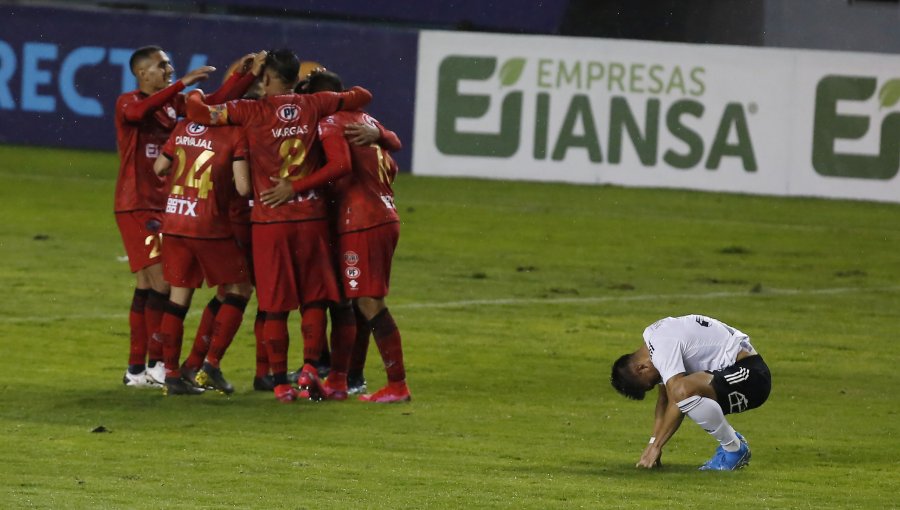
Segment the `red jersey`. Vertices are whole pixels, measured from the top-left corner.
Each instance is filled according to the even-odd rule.
[[[351,173],[335,181],[333,187],[333,197],[336,203],[336,226],[339,233],[343,233],[361,230],[388,223],[398,222],[399,218],[393,200],[393,191],[391,185],[398,171],[396,163],[387,151],[377,144],[362,146],[349,144],[352,169]],[[356,123],[365,123],[383,130],[376,119],[361,111],[340,111],[319,121],[318,127],[320,139],[324,140],[329,137],[344,137],[344,129],[347,124]]]
[[[165,179],[154,174],[153,165],[163,146],[176,124],[178,114],[183,114],[184,106],[184,96],[176,95],[159,107],[145,113],[142,117],[135,119],[129,107],[149,97],[138,89],[119,96],[116,102],[115,121],[117,136],[117,146],[120,159],[120,164],[115,193],[114,212],[124,212],[138,210],[163,210],[166,199]],[[183,89],[183,85],[178,88],[179,81],[170,88]]]
[[[325,219],[327,214],[325,201],[319,191],[313,190],[297,194],[291,201],[274,208],[264,205],[259,198],[260,192],[273,186],[270,177],[281,177],[294,181],[314,172],[320,165],[323,158],[317,140],[316,126],[320,118],[338,111],[342,104],[343,94],[327,92],[306,95],[290,94],[266,97],[258,100],[235,100],[227,103],[227,118],[229,123],[244,126],[248,142],[253,149],[250,154],[250,167],[255,199],[251,217],[253,223],[268,223]]]
[[[163,224],[163,233],[187,237],[206,239],[228,238],[233,236],[230,218],[230,206],[237,192],[234,187],[232,165],[233,161],[244,159],[247,155],[247,144],[242,131],[234,127],[209,127],[183,120],[175,128],[162,150],[163,154],[172,160],[173,170]]]
[[[229,213],[230,221],[234,223],[247,225],[251,223],[252,199],[240,195],[236,193],[230,204]]]

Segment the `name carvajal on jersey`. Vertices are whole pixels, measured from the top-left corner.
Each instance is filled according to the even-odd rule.
[[[193,217],[197,217],[196,208],[198,201],[182,198],[169,197],[167,203],[165,212],[169,214],[174,214]]]
[[[177,136],[175,142],[176,145],[182,146],[199,147],[208,150],[212,151],[212,145],[211,140],[199,138],[196,138],[192,136]]]

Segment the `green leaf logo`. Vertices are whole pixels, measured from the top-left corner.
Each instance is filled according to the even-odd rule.
[[[895,78],[888,81],[883,85],[879,93],[879,99],[881,108],[889,108],[897,104],[900,99],[900,79]]]
[[[499,75],[502,86],[506,87],[514,85],[520,78],[524,68],[526,61],[524,58],[511,58],[502,65],[500,69]]]

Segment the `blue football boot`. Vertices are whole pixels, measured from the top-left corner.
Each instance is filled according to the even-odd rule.
[[[751,453],[748,443],[740,433],[736,433],[740,443],[740,448],[734,452],[729,452],[720,446],[716,450],[712,458],[699,468],[701,470],[708,470],[731,471],[736,470],[749,464]]]

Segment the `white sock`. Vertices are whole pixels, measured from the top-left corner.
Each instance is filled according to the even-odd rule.
[[[678,408],[710,434],[716,438],[724,449],[731,452],[736,451],[740,448],[740,443],[733,428],[726,419],[718,403],[711,399],[698,396],[692,396],[678,403]]]

